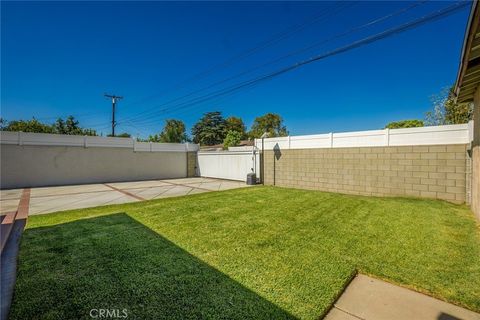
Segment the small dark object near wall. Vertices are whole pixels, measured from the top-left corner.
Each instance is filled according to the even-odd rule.
[[[255,185],[257,180],[256,178],[256,174],[254,173],[248,173],[247,176],[246,184],[249,185]]]

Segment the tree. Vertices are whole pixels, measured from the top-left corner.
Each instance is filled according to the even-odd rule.
[[[424,122],[422,120],[412,119],[410,120],[404,120],[391,122],[386,125],[385,128],[393,129],[400,128],[407,128],[418,127],[422,127],[424,126]]]
[[[183,143],[189,140],[186,133],[185,124],[180,120],[172,119],[168,119],[165,121],[165,125],[162,131],[159,135],[150,136],[148,140],[155,142],[172,143]],[[152,137],[152,140],[150,140],[150,137]]]
[[[62,118],[58,118],[54,124],[54,129],[56,133],[62,134],[66,134],[66,127],[65,122]]]
[[[193,142],[199,143],[203,145],[213,145],[222,143],[225,137],[226,133],[225,129],[226,125],[225,120],[220,112],[217,111],[205,113],[201,119],[196,123],[192,129]]]
[[[66,120],[61,119],[63,118],[58,118],[54,124],[53,123],[54,132],[59,134],[74,135],[86,135],[95,136],[97,135],[95,130],[91,129],[85,129],[80,127],[79,122],[79,121],[75,119],[71,114]]]
[[[0,118],[0,131],[4,131],[8,125],[8,121],[5,119],[1,117]]]
[[[62,118],[58,118],[54,125],[55,131],[55,132],[60,134],[75,135],[80,135],[82,134],[82,130],[79,126],[79,121],[75,120],[73,116],[68,116],[65,122]]]
[[[269,135],[269,137],[275,137],[288,136],[288,131],[285,125],[283,125],[283,119],[279,114],[268,113],[264,115],[256,118],[255,118],[254,122],[248,135],[252,138],[260,138],[266,131]]]
[[[96,130],[88,128],[84,129],[83,130],[83,135],[92,136],[97,136],[97,134]]]
[[[131,138],[131,134],[127,133],[128,132],[123,132],[123,133],[115,135],[115,137],[126,138]]]
[[[45,124],[40,122],[34,118],[31,120],[15,120],[9,122],[3,119],[0,119],[1,123],[1,131],[17,131],[39,133],[53,133],[57,134],[78,135],[83,135],[96,136],[97,134],[94,129],[84,129],[79,126],[79,122],[75,120],[73,116],[69,116],[66,120],[61,119],[63,118],[58,118],[54,124]]]
[[[242,139],[246,139],[247,137],[246,131],[246,127],[242,119],[238,117],[231,116],[226,119],[226,128],[227,136],[229,131],[236,131],[240,133],[241,140]]]
[[[433,106],[433,110],[426,112],[426,125],[438,125],[459,124],[466,123],[473,118],[473,103],[455,103],[454,88],[450,88],[444,88],[438,95],[433,95],[431,99]]]
[[[156,143],[160,142],[160,138],[158,134],[153,134],[155,135],[149,135],[148,139],[145,141],[143,142],[158,142]],[[142,142],[141,138],[136,140]]]
[[[20,131],[24,132],[45,133],[55,133],[55,128],[51,125],[45,124],[40,122],[34,118],[30,120],[14,120],[4,124],[2,124],[2,130],[7,131]]]
[[[235,130],[229,130],[223,142],[223,145],[224,149],[228,149],[228,147],[236,146],[240,144],[241,138],[242,137],[240,132]]]

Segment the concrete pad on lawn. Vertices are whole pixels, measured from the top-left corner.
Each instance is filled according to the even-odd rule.
[[[143,188],[160,187],[167,186],[171,185],[160,180],[147,180],[145,181],[124,182],[108,183],[108,185],[109,185],[116,188],[125,190],[126,189],[134,189]]]
[[[225,181],[222,181],[218,190],[228,190],[238,188],[245,184],[245,182],[235,181],[227,180],[223,180]]]
[[[189,178],[120,182],[79,185],[30,188],[30,214],[34,215],[74,209],[80,209],[105,205],[126,203],[146,200],[188,195],[212,191],[223,190],[248,186],[243,182],[199,177]],[[9,212],[17,209],[23,189],[15,189],[13,190],[2,190],[0,204],[0,212]]]
[[[195,188],[181,185],[177,185],[175,186],[174,186],[161,195],[161,197],[156,197],[156,199],[161,198],[171,197],[180,196],[184,196],[189,194],[189,193]]]
[[[381,280],[376,279],[360,274],[352,281],[324,319],[329,320],[341,320],[360,319],[373,320],[388,319],[393,320],[408,319],[437,320],[446,319],[480,320],[480,314],[466,309],[434,298]]]
[[[11,199],[3,200],[3,197],[1,201],[0,199],[0,214],[3,215],[9,212],[17,210],[20,199]]]
[[[179,184],[198,183],[209,181],[214,181],[219,179],[208,178],[206,177],[190,177],[192,178],[188,178],[170,179],[162,179],[161,181],[167,182],[168,183]]]
[[[11,189],[7,190],[0,190],[0,200],[5,200],[20,199],[21,195],[22,195],[23,189]]]
[[[184,183],[184,185],[193,187],[197,188],[208,189],[206,190],[216,191],[233,189],[245,186],[245,182],[228,180],[221,180],[209,179],[204,181],[196,182],[190,182]]]
[[[175,187],[175,186],[168,184],[164,185],[166,186],[150,187],[141,188],[129,189],[125,189],[130,193],[147,200],[155,199],[155,198],[160,196],[169,190]]]
[[[79,193],[63,195],[46,196],[38,197],[32,197],[30,201],[30,215],[39,214],[66,210],[86,208],[103,205],[123,203],[138,201],[138,200],[110,189],[111,190],[92,193],[89,192],[85,193]]]
[[[361,319],[357,317],[349,314],[336,308],[332,308],[325,319],[326,320],[358,320]]]
[[[43,187],[31,188],[31,197],[37,197],[57,195],[70,195],[79,194],[94,193],[106,191],[111,191],[111,189],[106,186],[102,184],[86,184],[82,185],[59,186],[47,187]]]

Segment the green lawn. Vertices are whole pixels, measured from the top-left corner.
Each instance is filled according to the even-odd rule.
[[[356,271],[366,273],[480,312],[480,229],[468,207],[431,200],[365,197],[270,187],[255,187],[123,205],[116,205],[30,217],[21,244],[18,275],[10,319],[62,319],[87,318],[91,308],[127,309],[129,318],[143,319],[236,318],[294,318],[317,319],[323,315]]]

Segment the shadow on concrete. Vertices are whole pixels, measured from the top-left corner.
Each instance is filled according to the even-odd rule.
[[[88,318],[92,309],[98,310],[102,309],[113,310],[121,316],[125,309],[129,318],[144,319],[192,319],[215,318],[242,319],[296,319],[293,315],[283,310],[218,270],[202,261],[155,232],[123,213],[117,213],[111,215],[75,221],[63,224],[25,230],[20,251],[18,276],[9,319],[60,318],[65,319]]]
[[[449,314],[447,314],[442,312],[437,318],[439,320],[463,320],[461,319],[456,317]]]

